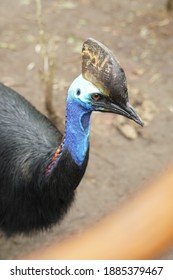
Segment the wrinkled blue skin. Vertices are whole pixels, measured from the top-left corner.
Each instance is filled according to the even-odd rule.
[[[70,152],[73,159],[77,165],[81,166],[84,160],[88,148],[89,142],[90,122],[91,112],[96,109],[90,104],[92,100],[92,94],[97,93],[101,94],[100,92],[93,84],[86,80],[80,75],[73,81],[68,91],[66,110],[66,119],[65,136],[63,148],[66,147]]]

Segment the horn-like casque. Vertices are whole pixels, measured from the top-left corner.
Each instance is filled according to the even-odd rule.
[[[105,46],[101,43],[95,39],[89,38],[83,44],[82,53],[82,73],[83,77],[92,83],[104,94],[108,96],[114,101],[122,102],[120,101],[126,99],[124,100],[128,101],[128,96],[126,79],[124,71],[120,65],[118,61],[111,51]]]

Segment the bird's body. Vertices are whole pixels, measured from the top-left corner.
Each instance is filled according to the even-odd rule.
[[[27,233],[31,231],[48,227],[58,221],[67,210],[74,198],[74,191],[82,178],[85,171],[88,159],[88,146],[80,166],[76,164],[64,143],[63,151],[59,157],[54,159],[55,163],[51,162],[54,156],[63,139],[61,134],[53,124],[43,115],[38,111],[26,100],[20,95],[11,89],[1,84],[0,87],[0,228],[9,234],[17,232],[23,232]]]

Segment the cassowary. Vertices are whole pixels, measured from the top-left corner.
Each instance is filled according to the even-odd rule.
[[[113,78],[116,82],[112,84],[104,77],[98,76],[101,71],[101,67],[97,69],[97,74],[84,65],[83,75],[80,75],[74,80],[69,88],[66,103],[66,122],[64,135],[62,135],[54,125],[22,96],[8,87],[2,84],[0,86],[0,228],[8,235],[19,233],[29,233],[33,231],[47,228],[59,221],[67,211],[74,199],[75,191],[81,180],[85,172],[87,165],[89,153],[89,145],[90,119],[92,111],[109,112],[122,115],[133,120],[142,125],[142,121],[128,102],[128,98],[124,72],[115,59],[111,57],[114,65],[116,62],[116,70]],[[90,60],[90,66],[95,67],[99,51],[97,51],[91,59],[92,49],[83,48],[83,60],[87,64]],[[100,48],[105,48],[101,45],[97,41],[91,39],[86,43],[91,47],[95,44]],[[106,59],[102,62],[102,66],[106,66],[108,63]],[[105,69],[104,74],[108,77],[110,72]],[[87,70],[90,75],[88,79],[86,74]]]

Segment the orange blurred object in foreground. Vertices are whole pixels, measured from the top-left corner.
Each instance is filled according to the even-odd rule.
[[[173,168],[171,168],[151,182],[136,194],[132,198],[121,205],[117,211],[111,214],[93,226],[61,243],[55,243],[46,248],[41,248],[23,257],[23,259],[62,259],[75,260],[92,259],[96,260],[107,259],[119,259],[123,260],[136,259],[152,259],[160,255],[173,244]]]

